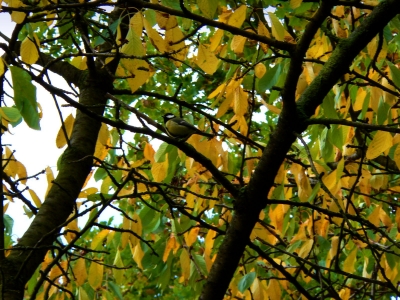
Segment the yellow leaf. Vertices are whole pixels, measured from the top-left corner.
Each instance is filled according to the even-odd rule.
[[[236,35],[232,38],[231,45],[231,50],[233,50],[235,54],[239,55],[243,54],[244,46],[247,39],[247,38],[242,36]]]
[[[133,252],[133,258],[136,263],[137,264],[139,268],[143,270],[143,267],[141,262],[144,256],[144,253],[142,249],[141,248],[140,243],[139,243],[134,247]]]
[[[73,269],[73,273],[75,278],[75,283],[79,286],[83,285],[86,281],[87,277],[87,273],[86,269],[85,260],[84,258],[78,258],[75,264]]]
[[[176,247],[176,240],[175,235],[171,234],[166,244],[166,247],[163,256],[163,261],[166,262],[168,258],[170,251]]]
[[[120,63],[122,67],[126,70],[128,76],[133,78],[127,78],[127,81],[132,93],[133,93],[138,89],[144,84],[145,84],[152,74],[150,71],[150,66],[146,61],[138,59],[121,59]]]
[[[146,30],[148,37],[153,45],[159,52],[164,53],[166,50],[166,45],[164,40],[157,31],[150,26],[149,22],[145,19],[144,20],[144,26]]]
[[[171,55],[179,61],[175,61],[174,59],[173,64],[174,62],[175,66],[180,67],[182,63],[180,62],[186,58],[186,55],[188,51],[188,49],[183,40],[184,36],[179,26],[176,26],[172,28],[167,30],[165,34],[165,41],[167,48],[167,50],[173,52],[177,52]]]
[[[150,143],[146,143],[145,147],[144,148],[144,153],[143,153],[145,158],[151,162],[153,163],[154,162],[154,158],[155,152],[151,144]]]
[[[337,254],[339,243],[339,237],[337,236],[333,236],[331,242],[331,248],[327,256],[326,262],[326,266],[329,267],[332,260]]]
[[[46,176],[48,185],[45,195],[45,197],[46,197],[53,184],[54,179],[54,175],[50,167],[46,167],[45,172],[46,172]]]
[[[66,138],[63,130],[61,126],[57,134],[56,141],[56,145],[59,149],[63,147],[67,144],[67,140]],[[73,115],[71,114],[65,119],[64,124],[65,128],[68,138],[69,139],[71,135],[73,127],[74,121],[75,120]]]
[[[227,24],[232,26],[240,28],[242,25],[246,17],[246,7],[245,5],[241,5],[238,9],[235,10],[233,14],[229,17]]]
[[[264,24],[260,21],[259,20],[257,31],[258,34],[262,36],[270,37],[270,34],[268,30]],[[267,53],[269,48],[269,46],[268,44],[260,43],[260,45],[264,53]]]
[[[33,190],[30,189],[28,190],[31,197],[37,208],[40,208],[41,206],[41,201],[37,195]]]
[[[218,68],[219,62],[219,60],[211,50],[206,46],[201,44],[198,49],[198,53],[195,62],[202,70],[208,74],[212,75]]]
[[[396,147],[394,154],[394,160],[398,168],[400,169],[400,145],[399,143]]]
[[[137,11],[134,15],[130,20],[129,25],[138,37],[141,37],[144,24],[145,23],[143,22],[148,20],[144,20],[142,13],[139,11],[138,13]],[[119,41],[118,41],[116,42],[121,42]],[[147,29],[146,30],[147,32]]]
[[[26,184],[27,180],[27,172],[25,167],[21,162],[17,161],[15,162],[16,168],[16,174],[20,180],[20,181],[22,184]]]
[[[215,51],[220,44],[220,42],[221,40],[224,35],[224,31],[220,29],[218,29],[213,36],[210,37],[210,43],[209,50],[211,51]]]
[[[256,77],[259,78],[259,79],[263,77],[266,72],[266,68],[264,64],[262,63],[258,63],[255,67],[255,69],[254,69]]]
[[[27,36],[22,42],[21,45],[20,56],[21,54],[21,60],[26,63],[31,65],[32,64],[36,63],[39,57],[39,53],[38,52],[37,47],[33,41]]]
[[[151,172],[155,181],[157,182],[161,182],[166,178],[167,174],[168,165],[168,161],[167,158],[164,162],[160,163],[155,162],[153,163],[151,168]]]
[[[257,300],[264,300],[263,293],[262,287],[258,278],[256,277],[253,282],[251,286],[252,298],[252,299]]]
[[[271,24],[272,34],[276,39],[280,41],[284,41],[285,35],[285,30],[279,19],[276,16],[276,15],[271,12],[268,12],[269,18],[270,16]]]
[[[219,118],[223,116],[228,110],[231,106],[233,99],[233,94],[231,93],[222,103],[218,109],[216,116],[216,118]]]
[[[106,238],[110,231],[111,230],[105,229],[101,231],[92,239],[91,246],[90,248],[94,250],[96,250],[103,242]]]
[[[184,235],[185,243],[186,241],[186,246],[190,247],[197,239],[198,235],[198,233],[200,229],[199,227],[195,227],[190,230],[190,231],[185,233]]]
[[[209,230],[206,236],[205,241],[204,257],[205,259],[207,270],[210,271],[212,263],[211,258],[211,253],[214,243],[214,239],[216,235],[216,232],[213,230]]]
[[[241,87],[237,87],[239,88],[236,88],[233,95],[234,97],[234,104],[233,108],[236,115],[239,116],[243,116],[246,112],[247,114],[248,104],[248,93],[244,91]]]
[[[354,265],[356,261],[357,249],[359,248],[355,247],[354,248],[349,254],[345,260],[344,263],[343,267],[343,271],[347,272],[351,274],[355,271]]]
[[[190,258],[188,253],[186,249],[182,249],[181,256],[180,254],[180,259],[182,274],[184,280],[188,280],[190,276]]]
[[[78,69],[81,70],[86,70],[87,68],[87,57],[85,56],[75,56],[71,61],[71,65],[72,65]]]
[[[207,98],[207,99],[211,99],[217,96],[223,91],[224,91],[226,87],[226,83],[224,83],[220,85],[212,92],[211,92]]]
[[[302,258],[306,258],[309,254],[312,248],[314,241],[313,239],[310,239],[305,242],[304,243],[301,247],[299,251],[298,256]]]
[[[376,206],[371,214],[369,215],[368,220],[370,222],[377,227],[380,225],[380,217],[379,219],[380,214],[380,210],[381,210],[380,206]]]
[[[5,71],[3,59],[0,57],[0,76],[2,76],[3,75]]]
[[[367,93],[363,88],[359,88],[357,91],[356,101],[355,102],[353,106],[353,109],[356,111],[358,111],[362,109],[364,102],[365,99],[367,95]]]
[[[130,221],[130,228],[128,228],[139,236],[143,235],[142,234],[142,223],[140,218],[138,214],[136,213],[134,213],[132,217],[134,221]],[[131,234],[130,233],[129,238],[132,247],[137,245],[138,243],[139,245],[139,239],[133,235]]]
[[[369,159],[373,159],[379,156],[383,152],[390,148],[392,145],[392,137],[390,133],[388,132],[382,131],[378,131],[375,135],[373,139],[370,143],[366,153],[366,158]]]
[[[270,279],[268,284],[267,291],[267,295],[268,295],[267,299],[272,300],[281,300],[282,293],[281,288],[277,279]]]
[[[91,287],[95,290],[99,289],[101,287],[102,283],[104,267],[103,265],[93,261],[90,265],[88,275],[88,282]]]
[[[27,13],[17,11],[13,11],[11,14],[11,19],[18,24],[20,24],[25,20],[26,14]],[[11,0],[8,2],[9,6],[9,7],[18,8],[22,6],[23,4],[23,2],[19,0]]]

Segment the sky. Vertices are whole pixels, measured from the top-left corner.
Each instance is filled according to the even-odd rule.
[[[48,165],[56,176],[57,170],[56,165],[58,157],[62,154],[63,149],[57,149],[55,142],[57,134],[61,124],[52,96],[45,90],[37,85],[37,99],[43,110],[43,116],[40,122],[41,131],[31,129],[23,122],[14,128],[10,127],[9,133],[4,134],[2,138],[2,143],[8,145],[11,150],[16,150],[15,155],[16,159],[25,165],[29,176],[44,170]],[[14,219],[14,229],[13,227],[14,240],[25,232],[31,221],[24,214],[22,206],[22,202],[16,199],[15,203],[11,203],[6,213]],[[34,190],[39,197],[43,201],[47,186],[45,175],[41,175],[40,180],[30,179],[27,184],[30,189]],[[4,12],[0,14],[0,31],[9,37],[15,24],[11,22],[10,14]],[[69,89],[64,80],[58,75],[52,74],[51,80],[54,85],[62,88]],[[65,106],[62,110],[63,116],[65,119],[74,109]],[[13,104],[11,99],[5,97],[6,103],[11,106]],[[9,88],[5,90],[12,95],[12,90]],[[0,38],[0,43],[6,42]],[[0,49],[0,55],[4,54]]]

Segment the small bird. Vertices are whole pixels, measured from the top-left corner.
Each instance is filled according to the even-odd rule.
[[[163,116],[164,120],[164,126],[168,135],[173,138],[177,139],[181,141],[186,141],[192,134],[196,134],[204,136],[211,138],[215,135],[203,132],[194,126],[183,119],[178,117],[171,113],[168,113]]]

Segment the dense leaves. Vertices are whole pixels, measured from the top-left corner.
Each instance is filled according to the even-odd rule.
[[[16,160],[11,146],[3,145],[3,233],[0,261],[5,299],[70,299],[197,299],[317,299],[388,299],[399,296],[400,165],[399,106],[400,86],[399,53],[400,7],[395,0],[369,1],[211,1],[207,0],[189,1],[23,1],[3,1],[2,13],[10,13],[15,26],[12,36],[0,35],[4,42],[0,46],[5,53],[0,61],[3,99],[0,112],[3,134],[23,120],[33,129],[40,129],[41,108],[36,96],[36,84],[44,87],[54,99],[59,110],[62,125],[53,146],[67,149],[57,162],[58,176],[45,166],[43,174],[27,174],[23,161]],[[203,131],[215,135],[210,139],[194,134],[185,143],[165,135],[162,116],[168,112],[183,117]],[[13,220],[6,214],[9,201],[24,201],[26,214],[36,219],[19,242],[12,239]],[[27,187],[32,177],[39,177],[48,188],[45,195],[38,195]],[[62,115],[64,102],[77,109],[76,115]],[[51,79],[54,73],[62,75],[69,88]],[[106,207],[115,216],[106,221],[100,221]]]

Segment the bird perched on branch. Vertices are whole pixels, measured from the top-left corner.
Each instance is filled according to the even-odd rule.
[[[164,120],[164,126],[168,135],[173,138],[177,139],[181,141],[186,141],[192,134],[196,134],[204,136],[211,138],[215,136],[212,134],[206,133],[200,130],[188,122],[181,118],[177,117],[173,113],[168,113],[163,116]]]

